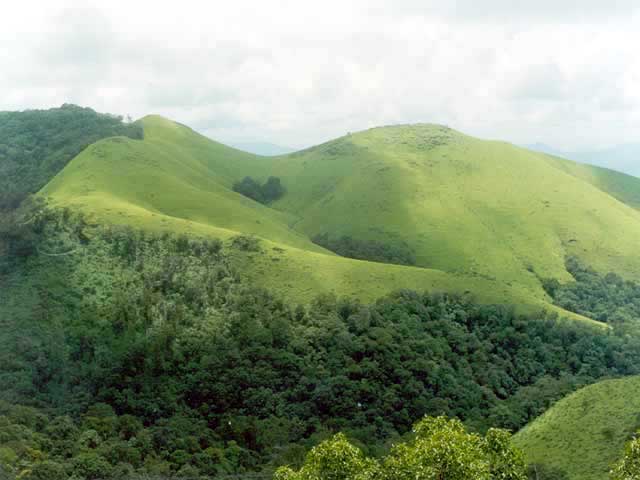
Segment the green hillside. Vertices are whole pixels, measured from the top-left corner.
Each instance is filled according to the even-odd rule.
[[[309,235],[328,231],[390,241],[401,237],[415,250],[419,265],[451,272],[477,273],[527,286],[534,294],[539,293],[538,280],[528,270],[532,268],[541,276],[568,279],[563,260],[567,254],[575,254],[596,268],[636,274],[638,263],[634,238],[640,231],[640,214],[594,185],[560,171],[537,154],[505,143],[477,140],[446,128],[430,125],[377,128],[351,135],[318,147],[275,160],[271,173],[281,177],[290,192],[274,206],[301,217],[295,228]],[[610,231],[620,232],[611,239]]]
[[[146,138],[142,141],[121,137],[113,137],[93,144],[72,161],[64,171],[53,179],[43,190],[44,194],[53,198],[57,204],[78,207],[102,220],[176,232],[184,231],[228,237],[235,232],[258,235],[284,244],[301,247],[313,251],[322,251],[306,238],[287,227],[287,216],[237,194],[228,188],[233,178],[241,175],[236,167],[250,168],[256,157],[207,140],[184,127],[157,117],[149,117],[143,121]]]
[[[621,457],[625,443],[640,424],[640,377],[630,377],[625,379],[604,381],[584,388],[570,395],[556,404],[544,414],[519,432],[514,438],[515,444],[524,450],[528,462],[550,466],[566,471],[569,479],[592,480],[603,480],[607,478],[610,465]]]
[[[578,163],[565,159],[552,156],[546,156],[549,161],[556,166],[566,172],[578,178],[585,180],[600,189],[622,202],[636,209],[640,209],[640,178],[613,170],[597,166]]]
[[[538,277],[570,280],[564,265],[566,255],[575,255],[601,272],[615,271],[626,277],[638,278],[640,259],[636,254],[635,240],[640,234],[640,213],[592,183],[560,169],[548,157],[503,143],[482,141],[436,125],[381,127],[354,134],[300,152],[273,158],[258,157],[218,144],[181,125],[154,115],[140,120],[145,130],[144,141],[118,137],[95,143],[72,161],[43,191],[55,204],[79,207],[98,220],[142,226],[146,228],[215,236],[227,239],[242,232],[266,239],[262,248],[271,255],[240,255],[238,260],[255,283],[270,288],[294,300],[305,301],[320,292],[333,291],[367,300],[401,287],[470,291],[482,301],[542,307],[550,304]],[[407,243],[414,253],[419,269],[343,259],[313,244],[308,238],[325,233],[387,243]],[[271,175],[280,177],[288,193],[269,208],[231,191],[232,184],[248,175],[262,181]]]

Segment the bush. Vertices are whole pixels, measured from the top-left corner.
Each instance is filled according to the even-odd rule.
[[[240,235],[233,238],[231,242],[231,247],[236,249],[249,252],[256,252],[260,251],[260,240],[256,237],[244,235]]]

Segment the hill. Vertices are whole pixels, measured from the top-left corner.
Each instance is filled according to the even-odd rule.
[[[98,113],[91,109],[65,103],[62,107],[45,110],[31,110],[20,112],[0,112],[0,210],[14,209],[27,195],[38,191],[73,158],[89,145],[101,139],[118,135],[134,138],[141,138],[143,134],[142,128],[136,124],[124,124],[121,117]]]
[[[624,379],[603,381],[581,389],[558,402],[540,417],[516,434],[514,438],[515,444],[524,450],[528,462],[549,466],[565,471],[569,479],[594,480],[603,480],[607,478],[610,466],[621,457],[625,443],[640,425],[640,377],[630,377]]]
[[[602,273],[612,271],[636,280],[640,267],[634,241],[640,233],[640,212],[614,197],[605,189],[570,172],[546,156],[507,144],[475,139],[445,127],[430,125],[381,127],[354,134],[299,152],[277,157],[259,157],[218,144],[181,125],[154,115],[140,120],[145,132],[143,141],[118,137],[97,142],[77,157],[42,190],[55,204],[77,207],[102,220],[152,229],[212,235],[227,239],[242,233],[265,238],[264,248],[271,255],[240,256],[248,276],[259,285],[270,287],[291,299],[306,301],[319,292],[333,291],[369,300],[396,288],[431,288],[474,293],[480,301],[552,308],[539,278],[572,279],[564,264],[567,255],[575,256]],[[356,261],[337,257],[308,239],[320,234],[341,235],[393,245],[408,245],[417,260],[414,268]],[[261,181],[272,175],[280,178],[288,193],[268,207],[233,192],[232,184],[249,175]]]

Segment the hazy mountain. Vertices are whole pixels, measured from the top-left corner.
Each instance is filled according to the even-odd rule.
[[[631,143],[614,146],[606,149],[587,151],[563,151],[542,143],[536,143],[524,146],[529,149],[578,161],[616,170],[635,176],[640,176],[640,143]]]
[[[281,155],[293,152],[295,150],[288,147],[275,144],[268,142],[261,142],[256,141],[252,142],[233,142],[228,145],[241,150],[258,155],[267,156],[274,156]]]

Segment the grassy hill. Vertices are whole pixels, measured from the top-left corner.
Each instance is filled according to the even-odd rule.
[[[383,293],[403,287],[470,291],[482,301],[538,307],[549,306],[550,300],[541,287],[539,277],[571,278],[563,266],[566,255],[575,255],[602,272],[614,271],[637,279],[640,263],[634,241],[640,234],[640,213],[594,183],[564,169],[546,156],[500,142],[478,140],[444,127],[432,125],[381,127],[353,134],[300,152],[272,158],[258,157],[211,141],[183,126],[154,115],[140,120],[145,132],[144,141],[118,137],[97,142],[78,156],[42,191],[57,204],[81,208],[99,221],[133,224],[155,230],[171,230],[229,238],[240,233],[265,238],[263,250],[270,255],[238,254],[238,261],[251,279],[301,302],[320,292],[333,291],[370,300]],[[407,243],[415,254],[418,269],[342,259],[311,243],[309,237],[325,233],[388,243]],[[272,175],[280,177],[288,193],[269,208],[233,192],[230,186],[248,174],[261,181]]]
[[[631,377],[623,379],[604,381],[584,388],[570,395],[556,404],[544,414],[514,436],[514,442],[524,450],[529,463],[544,464],[564,470],[570,479],[591,480],[603,480],[607,478],[610,465],[621,457],[625,443],[640,424],[640,377]]]
[[[304,152],[284,157],[274,162],[271,172],[282,178],[290,193],[274,206],[300,216],[295,228],[309,235],[328,231],[391,242],[403,238],[415,251],[419,265],[451,272],[477,273],[527,286],[534,292],[539,288],[537,278],[528,271],[533,268],[538,275],[569,279],[563,263],[566,254],[577,254],[586,262],[604,270],[612,269],[634,275],[638,263],[631,231],[640,233],[640,214],[594,185],[562,171],[537,154],[503,143],[478,140],[446,128],[430,125],[377,128],[355,134]],[[621,232],[614,238],[607,238],[610,231]]]

